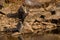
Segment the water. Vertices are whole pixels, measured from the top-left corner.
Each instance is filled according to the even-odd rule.
[[[9,33],[9,35],[5,33],[3,34],[0,33],[0,40],[60,40],[60,35],[56,34],[43,34],[45,35],[41,34],[31,34],[33,33],[19,35],[20,36],[16,35],[18,36],[11,36]]]

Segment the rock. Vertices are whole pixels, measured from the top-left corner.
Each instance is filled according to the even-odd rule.
[[[60,13],[60,10],[59,7],[56,7],[59,6],[59,3],[57,3],[55,4],[55,0],[22,0],[22,3],[19,2],[17,0],[14,0],[12,1],[12,0],[8,0],[8,2],[10,1],[11,3],[8,4],[8,6],[5,5],[4,3],[1,3],[2,4],[5,5],[4,8],[1,9],[0,11],[6,14],[6,15],[2,15],[2,14],[0,14],[0,20],[1,22],[0,23],[1,28],[0,29],[3,30],[4,27],[7,27],[7,28],[16,28],[16,26],[21,19],[20,19],[16,17],[17,16],[20,17],[20,15],[16,15],[16,13],[18,13],[18,10],[20,7],[23,7],[23,9],[25,13],[28,13],[28,15],[26,16],[26,18],[24,19],[24,22],[23,25],[20,31],[23,33],[34,33],[34,32],[38,32],[39,31],[40,32],[40,29],[42,33],[42,29],[44,32],[45,30],[52,31],[50,29],[54,30],[55,27],[57,27],[59,23],[58,21],[57,24],[56,23],[53,23],[51,22],[52,19],[55,19],[56,20],[60,19],[60,14],[59,13]],[[14,18],[13,16],[12,17],[7,17],[11,15],[6,16],[7,14],[10,14],[10,13],[14,15],[14,13],[16,18]],[[53,20],[53,22],[56,22]],[[22,3],[24,3],[23,5]],[[56,4],[58,4],[57,6]],[[16,3],[13,3],[16,2]],[[32,7],[32,8],[29,8]],[[19,12],[20,13],[21,11]],[[24,15],[21,15],[24,16]],[[35,7],[35,6],[37,6]],[[40,6],[38,7],[38,6]],[[54,14],[54,13],[56,13]],[[52,13],[53,13],[53,14]],[[56,26],[55,26],[56,25]]]

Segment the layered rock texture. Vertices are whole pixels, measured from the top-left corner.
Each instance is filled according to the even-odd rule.
[[[60,40],[60,37],[57,35],[54,34],[59,34],[60,32],[60,0],[0,0],[0,33],[1,37],[0,38],[0,40],[50,40],[48,39],[53,40]],[[54,33],[52,34],[48,34],[49,33]],[[1,38],[5,38],[3,39],[1,39]],[[47,35],[47,38],[46,36]],[[56,36],[53,36],[54,35]]]

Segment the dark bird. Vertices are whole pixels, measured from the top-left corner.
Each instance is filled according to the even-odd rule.
[[[26,14],[22,6],[18,9],[17,13],[12,14],[12,13],[7,14],[7,17],[12,18],[19,18],[22,23],[23,23],[25,18],[28,14],[27,12]]]
[[[20,7],[17,13],[19,20],[20,18],[23,24],[25,18],[28,14],[27,12],[26,14],[23,8],[23,7]]]

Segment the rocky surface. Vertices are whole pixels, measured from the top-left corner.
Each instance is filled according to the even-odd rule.
[[[38,39],[41,40],[50,40],[48,39],[53,40],[59,40],[60,38],[60,36],[56,35],[58,36],[53,36],[55,34],[59,34],[60,32],[60,0],[51,0],[53,1],[49,0],[12,0],[14,1],[10,0],[1,0],[0,3],[0,33],[1,31],[0,35],[1,33],[0,39],[0,40],[4,40],[5,39],[1,39],[2,37],[6,39],[5,40],[21,40],[22,37],[22,40],[38,40]],[[52,36],[49,34],[48,35],[45,33],[55,33],[53,34],[52,35]],[[46,38],[46,34],[47,36],[49,38]],[[36,38],[37,36],[37,39],[35,39]]]

